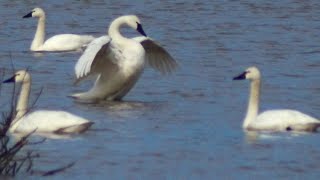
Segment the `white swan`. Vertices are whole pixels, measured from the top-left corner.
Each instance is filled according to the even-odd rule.
[[[45,37],[46,31],[45,33],[46,16],[44,11],[40,8],[34,8],[31,12],[24,16],[22,17],[24,18],[35,17],[39,18],[36,32],[30,48],[31,51],[74,51],[79,50],[83,47],[90,43],[94,38],[93,36],[87,35],[65,34],[56,35],[52,37],[45,41]]]
[[[41,133],[55,133],[62,134],[81,133],[87,130],[93,123],[81,117],[62,111],[58,111],[40,110],[28,113],[28,100],[30,92],[31,84],[31,77],[29,73],[24,70],[20,70],[15,73],[12,77],[2,82],[7,83],[13,82],[17,83],[22,82],[20,94],[17,104],[16,109],[16,115],[13,120],[10,126],[9,131],[15,133],[29,133],[35,131]]]
[[[266,131],[316,131],[319,126],[320,128],[320,121],[310,116],[295,110],[286,109],[272,110],[266,111],[258,115],[259,108],[260,86],[260,73],[257,67],[250,67],[243,73],[232,79],[236,80],[240,80],[247,79],[251,80],[251,84],[249,102],[246,116],[243,123],[243,128],[247,130]]]
[[[109,36],[103,36],[96,39],[90,43],[85,51],[78,61],[75,67],[75,71],[77,82],[89,76],[97,76],[94,86],[87,92],[74,94],[70,97],[86,102],[94,102],[100,100],[121,100],[122,97],[126,95],[135,84],[143,71],[145,63],[145,61],[153,68],[163,73],[169,73],[175,69],[177,65],[176,61],[166,51],[166,50],[146,36],[146,35],[142,28],[139,18],[134,15],[128,15],[126,16],[122,16],[114,20],[111,24],[108,31]],[[136,30],[144,36],[131,39],[123,37],[119,32],[120,28],[125,25],[126,25]]]

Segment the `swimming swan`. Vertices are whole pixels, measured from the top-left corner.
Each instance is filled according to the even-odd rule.
[[[68,34],[64,34],[56,35],[50,38],[46,41],[45,40],[45,34],[46,34],[45,30],[46,18],[45,12],[40,8],[34,8],[31,12],[24,16],[22,17],[25,18],[35,17],[39,18],[36,32],[30,48],[31,51],[74,51],[79,50],[83,47],[90,43],[94,38],[93,36],[85,35]]]
[[[251,80],[250,96],[249,101],[247,113],[243,123],[243,128],[247,130],[264,131],[312,131],[310,132],[316,131],[319,126],[320,128],[320,121],[310,116],[295,110],[286,109],[272,110],[266,111],[258,115],[259,108],[260,86],[261,81],[260,78],[260,73],[257,67],[250,67],[243,73],[238,76],[233,78],[233,80],[240,80],[247,79]]]
[[[31,77],[29,73],[24,70],[20,70],[15,73],[12,77],[2,82],[5,83],[10,83],[12,82],[17,83],[22,82],[20,94],[19,98],[17,102],[16,111],[16,115],[13,120],[10,126],[9,131],[15,133],[29,133],[33,131],[39,132],[39,133],[43,132],[63,134],[81,133],[87,130],[93,123],[81,117],[62,111],[58,111],[40,110],[28,113],[28,100],[30,92],[31,84]]]
[[[94,102],[100,100],[121,100],[123,96],[125,96],[136,83],[144,69],[145,61],[153,68],[164,74],[172,72],[176,68],[177,64],[175,60],[170,55],[166,50],[151,39],[147,37],[137,16],[133,15],[117,17],[111,24],[108,31],[109,36],[103,36],[96,39],[91,42],[83,54],[79,59],[75,67],[75,73],[78,82],[90,76],[97,76],[94,86],[87,92],[74,94],[70,97],[86,102]],[[130,39],[122,36],[118,30],[125,25],[126,25],[138,31],[138,32],[144,36]]]

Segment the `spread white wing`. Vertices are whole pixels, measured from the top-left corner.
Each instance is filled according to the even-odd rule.
[[[85,78],[87,76],[93,73],[99,73],[94,71],[94,66],[97,62],[98,61],[102,61],[105,59],[101,56],[104,54],[106,48],[108,48],[108,45],[110,41],[111,40],[109,36],[102,36],[100,37],[95,39],[88,45],[86,49],[82,55],[79,59],[75,66],[75,70],[76,78],[79,79]]]
[[[176,69],[178,65],[177,63],[167,51],[160,45],[154,41],[150,38],[142,36],[133,38],[135,40],[141,43],[141,44],[144,48],[146,53],[146,63],[154,69],[159,71],[163,74],[167,74],[172,72]]]

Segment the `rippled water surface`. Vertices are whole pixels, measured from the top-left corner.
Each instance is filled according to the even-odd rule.
[[[42,86],[43,92],[36,105],[40,109],[63,109],[90,119],[95,122],[92,130],[82,135],[64,139],[49,139],[45,142],[28,148],[40,154],[40,158],[34,160],[34,170],[47,170],[76,161],[73,167],[52,177],[54,179],[191,179],[247,179],[251,178],[270,179],[318,179],[320,174],[320,134],[247,134],[240,129],[246,108],[249,81],[232,82],[232,78],[249,66],[259,66],[263,76],[261,109],[286,108],[298,109],[315,117],[320,117],[320,87],[319,83],[320,53],[320,2],[316,0],[302,1],[295,0],[273,1],[240,0],[214,1],[138,1],[93,1],[89,0],[69,1],[16,1],[2,0],[0,4],[0,66],[7,69],[6,77],[10,76],[11,58],[16,69],[29,68],[32,74],[33,80],[31,99],[35,99]],[[179,62],[180,68],[170,76],[162,76],[150,69],[146,70],[132,91],[124,98],[124,102],[93,104],[89,105],[76,103],[65,96],[75,92],[84,91],[90,88],[90,82],[77,87],[73,86],[74,74],[74,66],[81,52],[36,54],[28,51],[36,26],[36,19],[22,19],[35,5],[45,9],[47,13],[47,36],[62,33],[91,34],[97,36],[104,35],[110,22],[119,15],[136,14],[140,17],[147,34],[162,44]],[[1,102],[5,110],[12,85],[2,85]],[[138,36],[130,28],[122,31],[126,36]],[[31,175],[31,179],[40,177]],[[17,177],[25,178],[23,174]]]

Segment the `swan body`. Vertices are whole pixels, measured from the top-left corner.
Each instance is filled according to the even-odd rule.
[[[320,127],[320,121],[317,119],[298,111],[289,109],[269,110],[258,114],[259,109],[260,87],[261,80],[260,79],[260,71],[255,67],[249,67],[245,72],[234,78],[234,80],[240,80],[247,79],[251,80],[251,84],[249,101],[247,113],[243,123],[243,128],[247,130],[264,131],[311,131],[309,132],[317,131],[317,128]]]
[[[90,76],[98,76],[93,87],[88,92],[72,94],[71,97],[84,102],[95,102],[101,100],[121,100],[131,89],[136,83],[143,71],[146,61],[154,68],[164,73],[172,71],[177,65],[174,59],[160,46],[147,37],[141,25],[139,18],[134,15],[129,15],[127,16],[122,16],[114,20],[109,27],[108,36],[104,36],[97,38],[90,43],[85,51],[78,61],[75,67],[75,74],[78,82]],[[143,37],[132,38],[132,39],[124,37],[120,34],[120,28],[125,25],[137,30]]]
[[[31,11],[31,12],[24,16],[22,17],[24,18],[35,17],[39,18],[36,32],[30,48],[31,51],[73,51],[80,50],[88,44],[94,39],[94,37],[89,35],[64,34],[56,35],[50,38],[46,41],[45,42],[45,37],[46,31],[45,33],[46,16],[44,11],[40,8],[36,8]]]
[[[17,83],[22,82],[20,94],[17,104],[16,109],[16,115],[13,120],[10,126],[9,131],[15,133],[29,133],[33,131],[37,132],[50,133],[68,134],[75,133],[81,133],[87,130],[93,123],[83,118],[64,111],[58,111],[40,110],[28,113],[28,100],[30,92],[31,82],[31,77],[29,73],[25,70],[21,70],[16,72],[14,76],[6,80],[2,83],[8,83],[13,82]]]
[[[31,131],[35,130],[38,132],[51,132],[61,134],[75,133],[75,132],[79,133],[84,131],[89,128],[90,123],[85,119],[81,117],[74,115],[64,111],[39,110],[30,113],[23,116],[19,123],[19,124],[14,131],[15,132],[33,132]]]
[[[257,130],[261,129],[271,131],[288,131],[292,130],[299,131],[316,131],[316,127],[317,129],[320,125],[320,122],[316,119],[310,116],[295,110],[285,109],[281,109],[277,110],[271,110],[263,112],[259,114],[256,120],[249,124],[248,128],[252,130]]]

